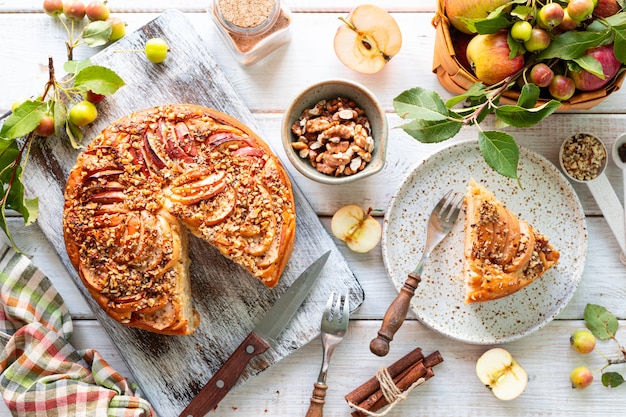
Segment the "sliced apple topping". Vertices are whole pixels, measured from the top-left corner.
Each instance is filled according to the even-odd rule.
[[[528,376],[526,372],[507,350],[500,348],[493,348],[488,350],[477,360],[476,367],[476,373],[479,379],[498,399],[505,400],[511,400],[517,398],[525,390],[528,380]]]
[[[347,205],[338,210],[333,216],[331,222],[331,230],[334,236],[345,242],[350,249],[356,252],[363,253],[371,251],[380,241],[382,234],[382,229],[378,221],[370,215],[371,209],[366,212],[359,205]]]
[[[363,73],[375,73],[381,70],[389,60],[399,52],[402,44],[402,37],[400,29],[394,18],[386,11],[380,7],[369,4],[358,5],[346,18],[340,18],[345,23],[337,30],[334,40],[334,48],[337,56],[344,65],[356,71]]]

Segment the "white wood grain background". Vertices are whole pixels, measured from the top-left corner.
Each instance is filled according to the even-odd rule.
[[[596,368],[603,362],[598,355],[583,357],[570,350],[568,338],[573,330],[583,327],[582,316],[586,303],[603,304],[623,321],[626,317],[626,269],[618,260],[619,247],[586,187],[575,186],[588,217],[589,253],[583,279],[574,297],[556,320],[534,334],[506,345],[528,371],[530,380],[525,394],[511,402],[499,402],[477,381],[473,369],[476,359],[487,347],[456,342],[431,331],[411,317],[397,335],[388,358],[376,358],[367,348],[395,291],[386,275],[379,247],[367,254],[353,254],[338,242],[344,256],[365,290],[365,304],[353,315],[349,333],[336,352],[329,374],[326,416],[350,415],[343,396],[373,375],[378,368],[386,366],[418,345],[426,352],[439,349],[446,361],[435,369],[436,377],[415,391],[390,416],[560,416],[623,415],[626,408],[625,386],[612,390],[595,383],[590,389],[580,392],[570,389],[568,377],[570,370],[582,363]],[[227,52],[205,11],[210,2],[156,0],[152,2],[109,0],[110,9],[128,22],[128,32],[138,28],[168,8],[185,10],[195,29],[209,43],[229,79],[252,110],[260,127],[281,156],[279,131],[283,111],[297,91],[319,80],[338,77],[356,80],[373,90],[387,111],[391,128],[402,123],[392,110],[392,98],[408,87],[421,86],[448,95],[431,72],[434,30],[430,24],[436,5],[436,1],[382,0],[372,2],[393,11],[403,33],[403,49],[381,73],[367,76],[350,71],[337,60],[332,49],[332,37],[339,23],[337,17],[363,2],[342,0],[288,1],[293,13],[293,38],[290,44],[253,68],[240,68]],[[65,56],[62,27],[41,12],[39,0],[6,0],[0,4],[0,23],[3,29],[0,56],[0,112],[8,111],[13,101],[39,93],[47,77],[46,59],[51,53],[60,65]],[[320,342],[315,340],[229,394],[214,415],[227,416],[304,416],[321,360]],[[380,174],[352,185],[332,187],[310,182],[287,167],[328,229],[332,212],[346,203],[355,203],[384,210],[401,179],[415,164],[443,146],[418,144],[398,129],[391,129],[387,166]],[[124,375],[130,372],[83,300],[38,227],[23,228],[18,218],[11,221],[18,242],[50,277],[70,306],[76,329],[72,342],[78,347],[96,348]],[[582,131],[597,134],[608,146],[626,130],[626,108],[623,90],[618,92],[590,111],[556,114],[531,129],[511,130],[521,144],[556,162],[558,148],[565,136]],[[621,200],[622,175],[611,162],[606,173]],[[468,128],[459,133],[459,140],[475,137],[475,129]],[[614,344],[600,343],[601,351],[614,355]],[[90,56],[94,51],[82,46],[77,52],[78,57]],[[0,416],[10,415],[0,404]]]

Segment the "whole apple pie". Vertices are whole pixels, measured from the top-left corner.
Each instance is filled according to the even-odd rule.
[[[294,246],[296,213],[290,181],[279,160],[264,141],[238,120],[215,110],[192,105],[181,104],[150,108],[121,118],[103,130],[78,157],[75,167],[71,170],[65,191],[64,236],[69,257],[91,295],[110,316],[123,324],[165,334],[191,334],[200,320],[192,307],[187,240],[187,230],[201,238],[270,287],[276,286]]]
[[[558,262],[561,253],[548,242],[547,237],[537,231],[525,221],[520,219],[503,205],[490,191],[470,179],[465,199],[466,214],[464,227],[465,238],[463,275],[466,289],[465,303],[472,303],[493,300],[512,294],[533,282]]]

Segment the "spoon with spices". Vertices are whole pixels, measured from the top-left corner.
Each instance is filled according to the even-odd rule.
[[[623,190],[625,202],[626,202],[626,134],[623,134],[617,138],[613,145],[612,150],[612,157],[614,162],[616,166],[622,170],[623,174]],[[622,252],[620,256],[620,259],[623,264],[626,265],[626,255]],[[626,224],[626,208],[625,210],[624,216]],[[626,237],[626,228],[623,233]]]
[[[617,241],[621,250],[620,259],[626,265],[626,241],[624,209],[609,181],[605,173],[608,158],[606,148],[603,142],[595,136],[585,133],[580,133],[568,137],[561,146],[559,154],[559,160],[562,170],[570,180],[587,185]]]

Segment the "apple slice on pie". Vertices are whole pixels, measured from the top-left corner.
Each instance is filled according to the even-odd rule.
[[[490,191],[470,179],[465,200],[466,215],[464,228],[465,236],[463,276],[465,283],[467,304],[498,299],[511,294],[532,283],[558,262],[560,254],[548,241],[547,237],[537,231],[525,221],[520,219],[503,205]]]

